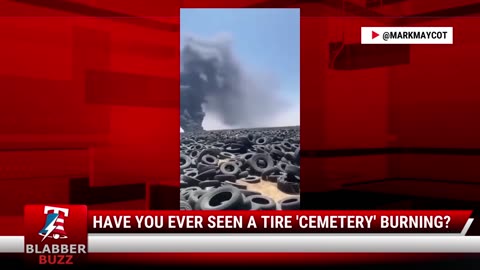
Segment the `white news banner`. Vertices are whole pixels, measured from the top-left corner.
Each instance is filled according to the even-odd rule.
[[[363,253],[367,252],[380,253],[415,253],[419,252],[436,253],[480,253],[480,236],[446,235],[341,235],[281,234],[165,234],[161,235],[143,234],[116,234],[96,235],[90,234],[88,242],[88,253],[114,253],[183,252],[233,252],[237,253],[246,252],[302,252],[334,252]],[[0,241],[0,253],[24,253],[24,248],[23,236],[1,236]]]
[[[361,27],[361,43],[364,44],[453,44],[453,27]]]

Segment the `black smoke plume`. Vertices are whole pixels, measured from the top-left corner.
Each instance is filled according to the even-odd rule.
[[[268,125],[268,120],[282,110],[285,105],[277,93],[277,88],[274,83],[259,75],[250,71],[238,61],[232,50],[232,41],[227,38],[218,38],[207,40],[190,37],[185,40],[185,44],[181,51],[181,127],[186,132],[203,130],[202,124],[206,113],[212,113],[218,116],[225,125],[244,128],[251,127],[260,127]]]

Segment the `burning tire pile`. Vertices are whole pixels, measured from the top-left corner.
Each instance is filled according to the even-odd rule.
[[[190,132],[181,134],[180,157],[180,210],[294,210],[300,208],[300,141],[299,126],[291,128],[236,130],[201,132]],[[281,199],[275,199],[255,188],[263,183],[270,183],[267,185],[276,187],[275,193],[281,194]]]

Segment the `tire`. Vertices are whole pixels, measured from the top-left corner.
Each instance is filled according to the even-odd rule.
[[[281,210],[300,210],[300,197],[298,196],[291,196],[283,199],[278,202],[279,206]]]
[[[249,176],[249,175],[248,171],[243,171],[238,174],[238,179],[245,178]]]
[[[227,152],[221,152],[219,155],[220,158],[223,159],[234,159],[235,157],[235,155],[231,153]]]
[[[196,178],[198,176],[198,172],[195,168],[195,170],[191,170],[187,172],[184,173],[185,176],[190,176],[188,177]]]
[[[242,198],[244,203],[242,211],[243,210],[251,210],[252,205],[250,200],[248,200],[246,196],[244,196],[246,195],[242,193]],[[242,191],[241,189],[240,191]]]
[[[248,140],[253,144],[254,143],[255,143],[256,136],[254,135],[256,134],[250,133],[247,135]]]
[[[288,165],[287,167],[286,165],[285,173],[286,171],[287,175],[294,175],[299,176],[300,174],[300,167],[293,165]]]
[[[281,160],[285,155],[285,153],[281,151],[276,149],[272,149],[270,153],[271,157],[275,160]]]
[[[189,203],[185,201],[180,200],[180,210],[193,210]]]
[[[295,157],[293,152],[289,152],[285,153],[285,157],[284,155],[285,159],[286,159],[291,162],[294,162],[295,161]]]
[[[237,143],[242,145],[247,148],[251,147],[252,143],[251,142],[247,136],[242,136],[237,139]]]
[[[251,203],[251,210],[276,210],[277,205],[273,199],[269,197],[261,195],[252,195],[247,198]]]
[[[297,182],[293,182],[287,181],[286,177],[285,176],[281,176],[283,177],[278,178],[277,184],[277,188],[281,191],[287,194],[299,194],[300,192],[300,184]]]
[[[245,149],[243,145],[236,144],[232,144],[230,145],[226,147],[225,146],[225,150],[226,152],[235,153],[239,153],[243,152],[243,149]]]
[[[226,145],[224,143],[220,142],[216,142],[212,144],[213,147],[218,148],[222,148]]]
[[[203,155],[200,161],[202,163],[209,165],[216,165],[218,164],[218,160],[215,156],[208,154],[204,154],[206,155]]]
[[[201,161],[205,155],[210,155],[216,157],[218,157],[221,151],[219,148],[209,148],[204,150],[198,155],[197,159]]]
[[[197,178],[198,180],[202,181],[212,179],[216,174],[216,169],[211,169],[206,171],[205,171],[198,175]]]
[[[184,174],[188,172],[194,171],[198,171],[198,169],[194,168],[187,168],[183,170]]]
[[[265,153],[266,151],[266,150],[265,146],[261,145],[256,145],[253,147],[256,153]]]
[[[277,183],[279,178],[283,177],[285,175],[279,174],[271,174],[273,175],[269,175],[267,178],[267,181],[275,183]]]
[[[276,166],[277,167],[283,172],[285,172],[286,168],[289,164],[285,162],[280,161]]]
[[[270,147],[272,152],[274,150],[281,152],[282,153],[284,153],[284,152],[283,148],[279,145],[277,144],[272,145]]]
[[[263,172],[261,176],[262,180],[268,180],[268,177],[271,175],[280,173],[281,170],[277,167],[272,167],[268,169]]]
[[[208,170],[212,169],[216,169],[216,166],[214,165],[209,165],[202,163],[200,163],[197,165],[197,169],[200,174]]]
[[[186,182],[190,187],[194,186],[198,186],[200,182],[201,181],[197,179],[186,175],[181,175],[181,181]]]
[[[180,169],[183,170],[189,168],[191,165],[192,164],[191,159],[190,157],[184,154],[180,154]]]
[[[236,181],[236,177],[233,175],[226,175],[221,174],[214,176],[214,180],[217,180],[221,182],[230,181]]]
[[[229,186],[224,186],[208,192],[202,196],[198,202],[198,210],[241,210],[245,208],[245,204],[244,197],[241,192],[237,189],[233,187]]]
[[[240,159],[235,159],[230,162],[232,162],[236,163],[239,168],[242,168],[244,165],[244,160]]]
[[[199,155],[199,152],[196,150],[192,150],[190,154],[190,158],[193,160],[197,159]]]
[[[220,169],[221,173],[225,175],[237,175],[240,171],[240,167],[237,163],[233,162],[226,162],[221,164]]]
[[[294,154],[295,152],[295,158],[294,160],[295,164],[300,165],[300,147],[299,147],[295,150]]]
[[[268,141],[269,140],[265,137],[261,137],[259,138],[254,142],[258,145],[265,145]]]
[[[204,147],[204,146],[200,144],[196,144],[192,146],[192,149],[199,151],[203,149]]]
[[[256,176],[250,176],[246,177],[242,179],[241,180],[247,183],[253,184],[258,183],[261,181],[260,177]]]
[[[249,153],[248,153],[241,155],[241,159],[242,158],[247,161],[254,156],[255,153],[251,153],[253,152]]]
[[[265,171],[272,167],[273,167],[273,159],[267,154],[255,154],[249,161],[250,168],[254,171],[252,172],[257,173],[255,174],[260,175]],[[265,166],[260,167],[259,165],[260,161],[262,161],[266,163]]]
[[[293,149],[293,145],[290,143],[286,141],[283,141],[281,144],[281,146],[284,150],[286,152],[291,152]]]
[[[245,190],[247,190],[247,186],[246,185],[238,184],[233,182],[227,181],[226,181],[222,183],[222,186],[232,186],[238,189]]]
[[[202,181],[199,185],[200,188],[205,189],[208,187],[212,187],[216,188],[221,186],[221,182],[217,180],[205,180],[207,181]]]
[[[248,190],[240,190],[245,197],[248,198],[249,196],[258,195],[263,195],[259,192]]]
[[[300,176],[296,175],[286,175],[286,181],[296,183],[300,183]]]
[[[180,192],[180,200],[187,201],[187,200],[186,196],[188,192],[187,193],[182,190]]]
[[[196,206],[199,200],[206,192],[207,191],[201,190],[191,191],[189,198],[188,197],[188,202],[192,208],[192,209],[196,209]]]
[[[190,187],[183,189],[181,192],[181,197],[182,197],[186,200],[188,200],[189,197],[192,192],[199,190],[201,190],[201,188],[197,187]]]
[[[180,188],[185,188],[189,187],[189,184],[186,182],[181,180],[180,183]]]

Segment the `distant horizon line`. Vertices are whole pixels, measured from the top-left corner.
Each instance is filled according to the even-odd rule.
[[[286,126],[268,127],[263,127],[245,128],[241,128],[223,129],[212,129],[200,131],[186,132],[184,131],[180,133],[191,133],[200,132],[219,131],[227,131],[242,130],[246,130],[267,129],[273,129],[292,128],[298,128],[301,126],[299,125],[295,125],[293,126]]]

